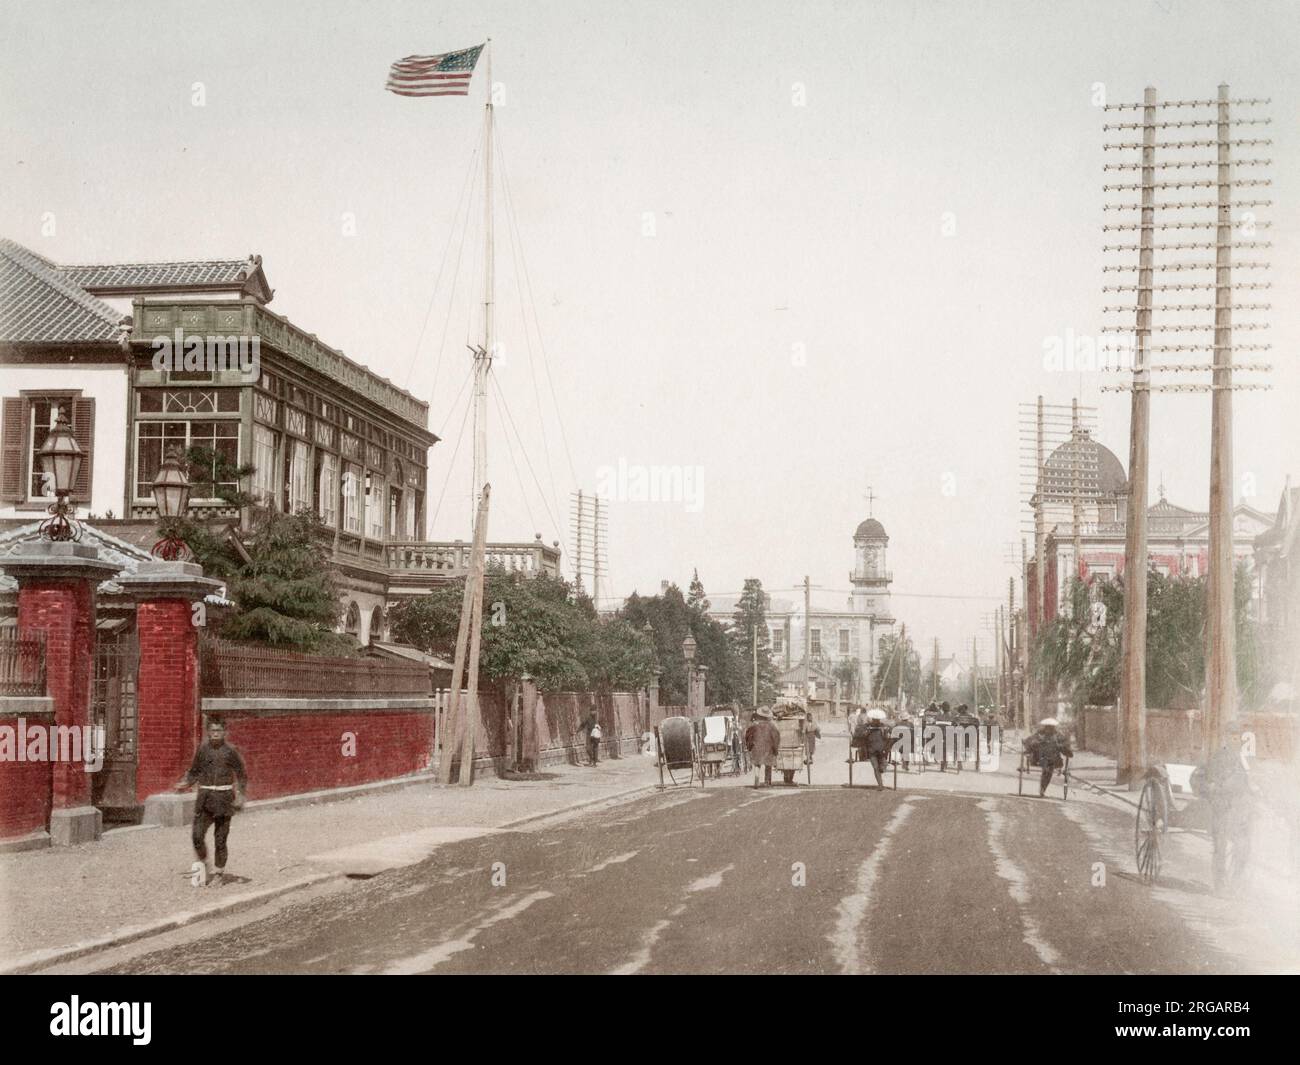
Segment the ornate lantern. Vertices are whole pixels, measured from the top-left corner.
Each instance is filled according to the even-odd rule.
[[[48,540],[59,542],[80,540],[81,528],[73,516],[75,509],[67,500],[76,483],[83,460],[83,451],[74,436],[65,414],[60,413],[55,426],[49,433],[38,452],[42,472],[54,488],[55,500],[49,507],[50,517],[41,524],[41,534]]]
[[[192,552],[179,533],[178,524],[187,512],[190,492],[190,482],[185,469],[183,458],[178,450],[171,449],[161,465],[151,487],[152,493],[160,520],[160,529],[164,536],[154,545],[151,554],[168,561],[184,560],[192,556]]]

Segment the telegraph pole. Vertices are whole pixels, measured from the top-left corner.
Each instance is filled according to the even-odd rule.
[[[1117,746],[1117,782],[1134,786],[1145,769],[1145,709],[1148,546],[1147,542],[1150,376],[1147,350],[1150,343],[1153,261],[1156,90],[1149,86],[1144,93],[1138,276],[1136,296],[1135,350],[1131,402],[1129,480],[1126,519],[1124,600],[1125,608],[1121,638],[1122,664],[1120,700],[1120,741]]]
[[[1132,384],[1105,388],[1107,392],[1131,390],[1130,494],[1126,524],[1126,565],[1119,777],[1134,787],[1145,761],[1145,683],[1149,397],[1152,391],[1211,392],[1210,555],[1207,586],[1206,695],[1202,717],[1202,740],[1205,756],[1222,743],[1224,721],[1236,711],[1232,522],[1232,391],[1268,389],[1267,384],[1237,383],[1234,373],[1271,370],[1268,364],[1236,362],[1235,352],[1269,350],[1269,343],[1233,343],[1234,330],[1265,330],[1268,321],[1233,322],[1233,311],[1268,311],[1268,303],[1234,303],[1235,290],[1270,288],[1270,282],[1233,283],[1233,269],[1268,269],[1267,261],[1233,261],[1233,248],[1269,248],[1269,241],[1236,238],[1231,211],[1273,206],[1270,200],[1233,199],[1234,189],[1272,185],[1268,178],[1234,179],[1231,148],[1269,146],[1269,138],[1231,137],[1233,126],[1270,124],[1269,117],[1232,118],[1229,107],[1268,104],[1268,99],[1230,99],[1227,85],[1219,85],[1217,99],[1157,102],[1155,89],[1147,88],[1142,104],[1111,104],[1105,110],[1141,110],[1142,122],[1105,125],[1105,129],[1142,129],[1142,141],[1105,145],[1109,149],[1141,149],[1141,161],[1106,164],[1106,170],[1140,170],[1140,185],[1106,185],[1105,191],[1141,190],[1140,203],[1107,204],[1105,210],[1141,209],[1141,222],[1106,225],[1105,230],[1138,230],[1139,243],[1103,247],[1104,251],[1138,251],[1137,285],[1108,286],[1103,291],[1136,292],[1136,351]],[[1214,138],[1162,141],[1161,148],[1216,148],[1214,158],[1155,159],[1156,128],[1215,128]],[[1152,291],[1213,292],[1213,303],[1152,306]],[[1213,230],[1214,239],[1153,245],[1154,230]],[[1155,202],[1154,189],[1214,188],[1214,198]],[[1212,335],[1212,341],[1151,345],[1149,336],[1154,330]],[[1213,259],[1153,262],[1153,250],[1214,250]],[[1196,271],[1214,270],[1214,280],[1155,284],[1153,279],[1165,271]],[[1211,370],[1211,382],[1152,384],[1152,372],[1201,373]],[[1151,357],[1152,352],[1209,352],[1210,363],[1163,363]],[[1157,122],[1157,108],[1214,109],[1211,116]],[[1256,220],[1253,211],[1239,219],[1242,235],[1248,238],[1272,223]],[[1156,222],[1157,207],[1171,212],[1214,209],[1214,218],[1190,220],[1184,215],[1163,213]],[[1236,166],[1267,167],[1272,161],[1250,152]],[[1205,180],[1180,171],[1203,169],[1216,176]],[[1154,177],[1175,169],[1174,180],[1156,183]],[[1163,319],[1186,312],[1200,312],[1196,319]],[[1133,266],[1107,265],[1105,270],[1133,270]],[[1104,331],[1121,332],[1123,327],[1104,327]],[[1153,325],[1153,311],[1163,320]]]
[[[1207,687],[1202,740],[1203,755],[1207,758],[1223,743],[1225,722],[1236,716],[1236,674],[1234,596],[1232,388],[1233,349],[1232,344],[1232,177],[1229,135],[1230,127],[1228,85],[1218,86],[1217,115],[1217,220],[1216,231],[1214,347],[1213,351],[1210,498],[1207,598]]]
[[[811,604],[811,589],[810,576],[806,575],[804,579],[805,630],[804,639],[804,695],[806,700],[808,693],[810,677],[811,653],[811,624],[810,620]]]

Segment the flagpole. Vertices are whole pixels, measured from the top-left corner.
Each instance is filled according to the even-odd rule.
[[[475,354],[474,378],[475,382],[474,452],[472,498],[476,515],[487,476],[487,434],[486,430],[487,408],[487,375],[491,365],[494,340],[494,256],[493,165],[493,124],[491,38],[486,41],[487,71],[485,114],[485,159],[484,164],[485,186],[484,208],[485,214],[484,343]]]

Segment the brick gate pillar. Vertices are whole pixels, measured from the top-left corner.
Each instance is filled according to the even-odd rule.
[[[201,600],[220,586],[218,581],[204,577],[202,567],[194,563],[158,561],[141,564],[135,573],[119,578],[119,583],[136,601],[136,625],[140,659],[137,677],[137,742],[136,801],[144,805],[144,823],[181,825],[192,816],[193,794],[175,793],[172,787],[188,769],[201,736],[201,708],[199,684],[199,631],[206,619]]]
[[[51,844],[69,845],[98,839],[102,833],[102,814],[91,803],[91,779],[84,742],[91,736],[91,702],[96,640],[96,589],[100,582],[117,574],[119,567],[99,557],[95,547],[67,542],[43,541],[22,545],[15,554],[0,558],[0,567],[18,583],[18,631],[44,633],[45,641],[47,689],[53,705],[54,731],[46,746],[51,762],[51,808],[49,830]]]

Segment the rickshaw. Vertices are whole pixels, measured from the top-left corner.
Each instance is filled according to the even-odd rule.
[[[781,771],[785,785],[794,785],[795,774],[801,769],[806,769],[808,783],[811,784],[811,760],[807,755],[805,733],[808,712],[802,705],[794,702],[786,702],[773,708],[774,722],[780,734],[780,741],[775,768]]]
[[[892,768],[892,789],[897,791],[897,777],[900,758],[900,747],[910,743],[910,737],[905,730],[910,730],[908,725],[888,725],[883,710],[868,711],[868,718],[879,722],[887,731],[889,738],[888,759],[886,764]],[[870,784],[855,784],[853,778],[854,764],[870,763],[864,752],[853,743],[854,738],[851,733],[847,760],[848,768],[848,788],[861,787],[874,789],[878,785]]]
[[[1186,764],[1162,763],[1151,767],[1145,774],[1137,808],[1135,828],[1135,854],[1138,873],[1144,883],[1153,884],[1160,874],[1165,838],[1170,831],[1193,833],[1209,839],[1214,849],[1213,870],[1216,891],[1232,891],[1240,885],[1249,866],[1257,802],[1252,791],[1245,791],[1227,803],[1223,813],[1217,819],[1207,793],[1205,767]]]
[[[704,787],[704,777],[695,730],[691,719],[679,716],[665,718],[654,730],[661,789],[665,787],[664,772],[666,768],[672,785],[677,786],[682,783],[693,784],[698,773],[700,784]],[[675,772],[684,772],[688,775],[685,781],[678,781]]]
[[[737,726],[735,715],[729,712],[717,712],[705,716],[698,723],[697,740],[702,771],[705,776],[719,777],[726,771],[724,767],[733,766],[733,739]]]
[[[1036,775],[1041,774],[1042,767],[1036,738],[1032,734],[1022,743],[1017,771],[1018,795],[1023,795],[1023,785],[1027,775],[1032,781]],[[1068,801],[1072,753],[1061,751],[1057,753],[1063,763],[1058,767],[1059,775],[1054,772],[1053,779],[1059,779],[1063,787],[1063,800]],[[1042,724],[1058,725],[1054,718],[1045,718]]]

